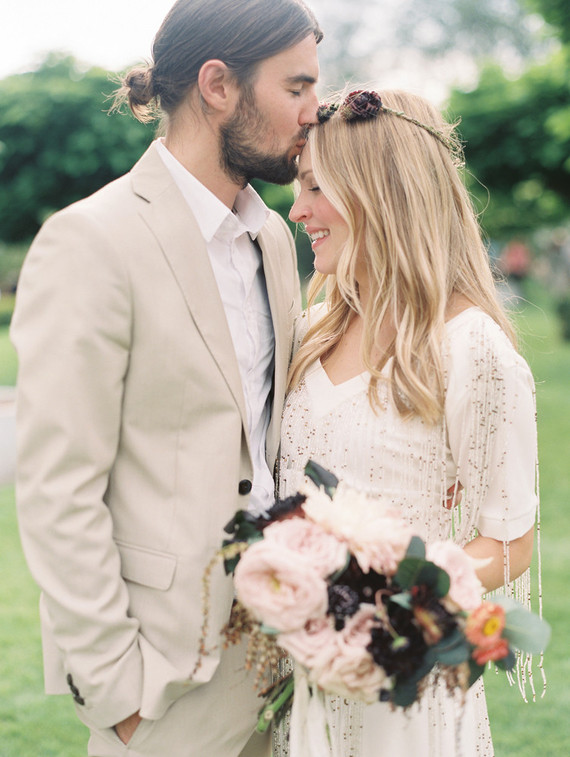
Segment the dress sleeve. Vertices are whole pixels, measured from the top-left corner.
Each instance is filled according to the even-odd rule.
[[[456,467],[457,477],[465,488],[462,506],[469,513],[463,513],[482,535],[504,541],[520,537],[533,526],[538,502],[536,483],[537,440],[534,383],[529,367],[512,346],[504,333],[488,316],[478,312],[476,318],[463,327],[452,330],[449,342],[450,363],[446,401],[446,417],[449,452]]]

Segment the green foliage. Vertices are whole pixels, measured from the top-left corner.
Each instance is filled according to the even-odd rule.
[[[477,88],[470,92],[455,90],[450,99],[450,111],[461,116],[460,132],[466,143],[465,153],[468,166],[478,180],[469,185],[480,209],[484,207],[483,224],[490,236],[502,238],[531,231],[540,226],[556,224],[568,217],[568,203],[570,199],[570,57],[570,50],[561,50],[545,64],[532,66],[518,79],[513,81],[495,64],[490,63],[483,68]]]
[[[2,294],[0,301],[0,327],[4,326],[8,326],[10,324],[14,307],[15,298],[13,294]]]
[[[562,333],[563,337],[566,341],[570,341],[570,297],[566,297],[558,301],[557,310],[562,326]]]
[[[82,71],[72,58],[50,55],[37,71],[8,77],[0,83],[0,238],[8,241],[29,240],[48,215],[54,211],[92,193],[102,186],[130,169],[154,137],[153,130],[127,115],[108,115],[109,97],[115,87],[106,71],[96,68]]]
[[[20,269],[29,245],[5,245],[0,242],[0,287],[3,297],[14,290],[18,279]],[[0,299],[0,312],[5,312],[5,306]],[[0,317],[0,323],[2,323],[1,316]]]
[[[435,597],[442,598],[448,593],[450,585],[449,575],[442,569],[437,566],[433,563],[422,558],[412,557],[405,557],[399,564],[395,577],[395,581],[403,590],[410,590],[415,586],[420,585],[424,585],[432,591]]]
[[[570,15],[569,11],[568,0],[523,0],[523,4],[531,10],[538,12],[554,29],[559,35],[561,40],[566,44],[570,43]]]
[[[7,326],[0,326],[0,386],[12,386],[16,384],[17,368],[17,360],[16,353],[9,339],[9,331]]]
[[[322,488],[327,495],[331,498],[333,498],[339,482],[337,477],[331,472],[327,470],[313,460],[309,460],[304,469],[305,474],[317,487]]]

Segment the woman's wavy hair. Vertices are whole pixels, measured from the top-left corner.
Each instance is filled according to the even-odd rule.
[[[163,113],[171,118],[188,93],[196,83],[201,66],[208,60],[219,59],[225,63],[241,85],[250,83],[260,62],[293,46],[312,33],[319,43],[323,34],[311,10],[300,0],[178,0],[169,11],[154,39],[151,64],[135,67],[122,78],[114,99],[113,110],[118,110],[126,103],[139,121],[148,122]]]
[[[515,344],[514,332],[497,298],[489,260],[472,204],[459,170],[462,165],[461,145],[454,136],[455,126],[445,122],[438,111],[423,98],[400,91],[382,92],[382,103],[438,131],[448,146],[428,131],[394,114],[380,111],[376,117],[346,122],[340,109],[324,123],[313,127],[309,136],[315,182],[348,224],[349,234],[334,276],[315,273],[309,286],[308,301],[312,306],[326,287],[327,313],[310,327],[292,363],[289,375],[290,389],[298,383],[311,362],[328,354],[340,340],[356,312],[364,319],[363,362],[371,375],[369,398],[373,409],[380,410],[378,383],[387,360],[393,358],[390,374],[391,391],[396,407],[403,418],[416,415],[433,424],[443,415],[445,380],[442,350],[447,307],[453,294],[464,295],[494,319]],[[393,342],[377,362],[371,357],[384,319],[396,327]],[[368,298],[363,305],[356,278],[357,263],[368,272]]]

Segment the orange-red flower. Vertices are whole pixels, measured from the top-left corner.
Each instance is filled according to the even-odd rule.
[[[507,656],[509,649],[507,641],[501,637],[506,621],[505,612],[502,606],[485,601],[468,616],[465,628],[465,636],[475,647],[472,654],[473,658],[478,664],[482,665],[491,660],[498,660]]]
[[[505,658],[509,652],[509,645],[505,639],[499,639],[493,647],[485,648],[477,648],[473,650],[472,655],[473,658],[478,665],[484,665],[490,661],[496,661]]]

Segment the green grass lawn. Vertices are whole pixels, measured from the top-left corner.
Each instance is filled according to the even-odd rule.
[[[489,712],[497,757],[559,757],[570,753],[570,686],[570,658],[567,633],[570,628],[570,605],[568,601],[567,578],[570,573],[570,468],[568,464],[570,432],[570,343],[561,342],[559,325],[550,313],[551,304],[541,292],[533,292],[536,305],[526,305],[518,319],[522,334],[521,347],[533,370],[537,389],[541,502],[541,526],[544,615],[552,627],[552,639],[545,658],[545,668],[548,681],[545,696],[534,703],[525,703],[515,688],[509,689],[502,676],[487,675],[486,682]],[[540,676],[536,676],[537,691],[542,688]]]
[[[76,717],[71,697],[46,697],[43,693],[43,682],[38,612],[38,591],[30,576],[21,551],[16,524],[13,489],[5,488],[0,491],[0,623],[0,757],[78,757],[86,753],[86,730]]]
[[[570,468],[568,464],[568,440],[570,436],[570,344],[561,341],[557,324],[550,314],[550,303],[538,292],[532,298],[541,305],[528,305],[518,315],[524,337],[523,352],[531,364],[536,379],[539,426],[539,449],[541,465],[543,581],[544,613],[552,626],[553,636],[545,661],[548,684],[545,697],[525,704],[516,688],[510,688],[502,675],[486,674],[488,700],[496,757],[560,757],[569,753],[570,677],[570,658],[566,633],[570,630],[570,604],[567,598],[566,578],[570,573]],[[0,679],[0,757],[79,757],[85,753],[86,731],[75,717],[70,697],[44,697],[42,689],[41,654],[37,612],[37,590],[29,575],[19,546],[12,489],[0,490]],[[0,383],[13,383],[15,376],[15,359],[7,341],[6,329],[0,329]],[[537,689],[541,689],[541,680],[536,676]]]

